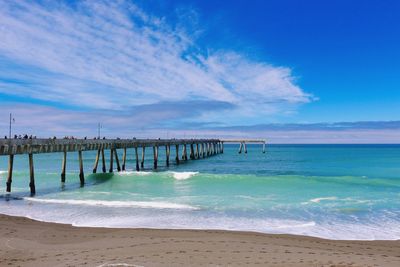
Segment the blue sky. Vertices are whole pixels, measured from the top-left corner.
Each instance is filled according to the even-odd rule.
[[[95,136],[97,122],[103,123],[103,133],[110,137],[147,136],[161,137],[202,136],[235,136],[262,137],[278,143],[399,143],[400,85],[400,3],[396,1],[224,1],[142,0],[138,1],[121,1],[111,4],[106,1],[18,1],[4,1],[0,3],[0,119],[1,135],[7,134],[7,117],[11,111],[17,120],[13,127],[17,133],[32,133],[39,136],[64,135]]]

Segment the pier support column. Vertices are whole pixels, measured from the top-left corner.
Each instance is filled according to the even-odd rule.
[[[183,145],[182,156],[182,160],[185,160],[186,162],[187,158],[187,145],[185,144]]]
[[[13,167],[14,155],[9,155],[8,168],[8,175],[6,185],[6,190],[7,192],[11,192],[12,177]]]
[[[204,144],[205,143],[201,143],[201,155],[203,159],[205,157]]]
[[[98,164],[100,155],[100,149],[98,149],[94,165],[93,169],[93,173],[96,173],[97,171]]]
[[[179,165],[179,145],[178,144],[174,146],[176,146],[176,164]]]
[[[118,156],[117,149],[114,149],[114,151],[117,167],[117,171],[120,172],[121,170],[120,164]]]
[[[78,152],[79,163],[80,173],[79,175],[81,186],[83,186],[85,182],[84,175],[83,165],[82,152],[80,149]]]
[[[67,153],[64,149],[63,156],[62,166],[61,177],[61,182],[64,183],[65,183],[66,177],[66,165],[67,157]]]
[[[165,147],[166,151],[166,166],[169,167],[170,153],[170,145],[166,145]]]
[[[263,149],[262,152],[265,153],[265,149],[266,145],[264,141],[263,145]]]
[[[247,154],[247,147],[245,142],[243,142],[244,153]]]
[[[199,159],[199,145],[200,144],[196,143],[195,158],[198,159]]]
[[[34,170],[33,158],[33,154],[31,153],[28,155],[29,159],[29,163],[30,177],[30,181],[29,185],[31,194],[31,196],[35,195],[36,192],[35,187]]]
[[[221,152],[223,155],[224,151],[224,142],[221,142]]]
[[[136,163],[136,171],[139,171],[139,161],[138,152],[138,148],[136,145],[135,149],[135,153]]]
[[[194,149],[193,144],[190,144],[190,159],[193,160],[194,158]]]
[[[127,151],[126,147],[124,147],[123,154],[123,158],[122,171],[125,171],[126,165],[126,155]]]
[[[110,165],[109,172],[112,173],[113,171],[113,167],[114,151],[112,147],[110,150]]]
[[[207,141],[206,146],[206,152],[207,158],[210,154],[210,151],[209,144]]]
[[[153,151],[154,165],[154,169],[157,169],[158,157],[158,148],[157,146],[153,146]]]
[[[102,172],[105,173],[106,173],[106,165],[105,161],[104,148],[101,149],[102,163]]]
[[[145,151],[145,146],[143,146],[142,148],[142,152],[141,165],[142,170],[144,167]]]
[[[238,153],[241,154],[242,152],[242,148],[243,146],[242,141],[240,144]]]

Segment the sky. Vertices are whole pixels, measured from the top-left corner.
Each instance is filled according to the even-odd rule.
[[[0,136],[8,135],[9,113],[15,120],[12,125],[14,134],[32,134],[40,137],[73,135],[95,137],[100,122],[103,136],[123,138],[139,137],[181,138],[217,137],[224,138],[264,138],[273,143],[400,143],[400,2],[392,0],[353,0],[319,1],[315,0],[245,1],[166,0],[110,1],[0,1]]]

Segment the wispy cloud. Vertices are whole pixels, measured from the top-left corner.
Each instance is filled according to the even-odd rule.
[[[181,20],[177,25],[170,25],[163,19],[147,13],[131,2],[119,1],[112,3],[108,1],[86,1],[74,3],[46,1],[41,2],[21,1],[1,1],[0,6],[0,92],[6,95],[27,96],[34,99],[61,103],[98,112],[103,109],[105,116],[113,116],[117,110],[134,117],[141,112],[137,108],[154,107],[155,113],[159,112],[161,107],[159,103],[163,103],[163,119],[181,119],[185,122],[195,119],[202,121],[219,121],[228,125],[256,115],[260,117],[282,111],[282,107],[295,107],[299,104],[310,102],[314,98],[302,90],[296,83],[289,68],[274,66],[266,62],[253,60],[240,53],[212,47],[202,47],[196,44],[196,38],[186,30]],[[201,103],[201,109],[196,109],[187,103]],[[177,106],[194,112],[178,112]],[[221,108],[214,108],[217,103],[221,104]],[[155,119],[153,123],[162,121]]]

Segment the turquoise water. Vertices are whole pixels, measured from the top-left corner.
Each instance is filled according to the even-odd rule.
[[[133,171],[135,165],[133,151],[128,150],[127,172],[91,175],[95,152],[84,152],[84,163],[87,185],[80,187],[78,173],[77,153],[68,153],[67,178],[64,186],[60,184],[61,154],[34,154],[37,195],[32,199],[29,194],[28,156],[15,156],[12,195],[5,195],[5,185],[7,157],[0,157],[0,213],[24,216],[45,221],[69,223],[80,226],[174,228],[246,230],[261,232],[300,234],[333,239],[400,239],[400,145],[269,145],[265,154],[261,153],[261,145],[250,145],[248,154],[237,154],[238,145],[225,145],[225,153],[205,159],[190,161],[182,165],[165,168],[165,150],[160,149],[159,170],[152,172],[152,151],[147,150],[145,170],[140,172]],[[118,157],[122,159],[122,150]]]

